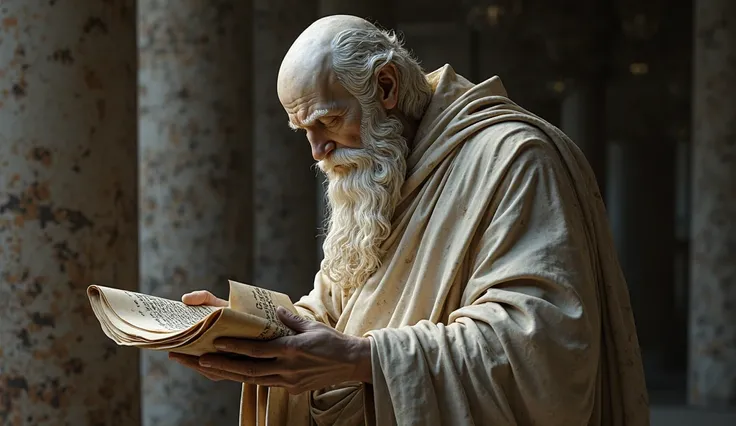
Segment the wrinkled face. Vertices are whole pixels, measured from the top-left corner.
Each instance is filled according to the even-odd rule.
[[[327,196],[329,213],[322,266],[323,273],[332,281],[345,288],[356,288],[364,284],[381,265],[384,251],[381,245],[391,232],[393,212],[398,202],[406,171],[407,142],[402,135],[402,123],[395,117],[388,115],[379,99],[363,105],[343,87],[330,73],[321,77],[313,76],[303,79],[301,85],[292,84],[297,78],[282,84],[279,91],[279,97],[289,117],[289,127],[305,130],[315,161],[328,178]]]
[[[328,163],[330,155],[336,150],[345,149],[356,149],[362,147],[361,136],[361,106],[357,99],[349,93],[345,89],[329,70],[306,77],[300,82],[294,82],[279,92],[280,100],[289,117],[288,125],[293,129],[299,131],[304,131],[311,148],[313,158],[319,162],[324,161]]]

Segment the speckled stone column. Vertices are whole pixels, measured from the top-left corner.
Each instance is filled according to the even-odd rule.
[[[184,292],[205,288],[222,298],[228,298],[228,278],[250,283],[252,262],[251,95],[251,3],[244,0],[187,0],[174,3],[161,0],[140,0],[139,5],[140,92],[141,276],[141,291],[178,300]],[[144,352],[142,360],[143,388],[143,424],[149,426],[233,425],[237,423],[239,404],[239,387],[236,383],[213,382],[169,360],[164,353]]]
[[[736,407],[736,97],[736,68],[736,3],[731,0],[695,0],[694,76],[693,111],[693,180],[691,268],[691,283],[689,401],[694,404],[715,407]]]
[[[293,42],[317,17],[317,1],[293,0],[286,1],[254,0],[254,58],[258,58],[254,65],[254,115],[255,119],[254,158],[255,179],[254,186],[256,243],[254,268],[256,285],[287,293],[294,301],[311,290],[316,269],[317,204],[316,171],[305,135],[291,130],[287,125],[288,117],[278,99],[276,86],[279,67],[284,56]]]
[[[138,425],[139,421],[138,351],[117,347],[102,331],[89,306],[85,288],[93,283],[133,290],[138,289],[135,61],[135,1],[104,2],[89,0],[65,2],[27,1],[3,2],[0,17],[0,241],[0,424],[16,426]]]

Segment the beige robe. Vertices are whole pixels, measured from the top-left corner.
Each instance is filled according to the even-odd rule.
[[[372,337],[373,385],[345,384],[329,389],[291,397],[281,389],[244,387],[241,421],[242,425],[468,425],[472,424],[569,426],[582,425],[646,425],[649,421],[648,402],[638,344],[626,285],[615,252],[601,197],[590,168],[579,149],[556,128],[510,102],[498,77],[473,85],[446,66],[428,75],[435,93],[420,126],[409,160],[409,170],[390,236],[384,245],[388,253],[380,270],[361,288],[348,294],[317,273],[314,290],[296,304],[301,313],[349,334]]]

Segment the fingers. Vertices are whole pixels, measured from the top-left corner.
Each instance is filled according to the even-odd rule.
[[[203,375],[215,377],[219,377],[219,380],[229,380],[237,382],[242,383],[246,382],[247,378],[239,374],[234,373],[227,371],[223,371],[210,368],[202,367],[196,367]]]
[[[182,355],[184,354],[169,353],[169,359],[171,359],[186,367],[192,368],[207,378],[213,381],[220,381],[228,378],[221,375],[218,375],[216,371],[210,371],[204,368],[199,365],[199,358],[194,356]]]
[[[182,354],[170,352],[168,355],[169,359],[173,360],[181,364],[189,367],[193,367],[198,366],[198,357]]]
[[[223,380],[232,379],[223,375],[222,375],[215,371],[208,371],[206,368],[198,367],[194,369],[200,374],[212,381],[218,382]],[[240,380],[236,380],[234,381],[243,382]]]
[[[220,351],[249,356],[255,358],[277,358],[287,356],[290,350],[289,342],[288,338],[279,338],[269,341],[261,341],[240,339],[228,338],[219,338],[214,341],[215,347]]]
[[[206,374],[241,383],[273,387],[288,387],[289,385],[282,376],[275,374],[265,374],[266,369],[259,368],[245,365],[237,365],[225,363],[221,364],[216,363],[210,364],[206,361],[204,362],[210,366],[206,367],[201,365],[197,368]]]
[[[200,290],[201,291],[196,291],[185,294],[182,297],[182,302],[188,305],[204,305],[220,307],[226,307],[230,304],[226,301],[218,298],[208,291]]]
[[[199,357],[173,353],[169,353],[169,358],[185,366],[192,368],[207,378],[214,381],[230,380],[236,382],[271,387],[284,387],[292,393],[293,386],[287,382],[283,377],[275,374],[262,374],[265,370],[246,366],[234,367],[231,365],[226,369],[221,369],[214,365],[207,367],[200,364],[200,359],[208,356]],[[240,374],[236,371],[230,371],[231,367],[234,370],[243,370],[253,373],[253,375]]]
[[[277,307],[277,315],[280,321],[286,326],[292,330],[298,333],[304,332],[311,328],[312,323],[314,322],[299,316],[295,315],[286,309],[282,307]]]
[[[264,361],[260,360],[234,359],[225,355],[207,354],[199,358],[199,366],[208,369],[223,371],[249,378],[255,378],[276,375],[286,372],[283,363],[277,360]]]

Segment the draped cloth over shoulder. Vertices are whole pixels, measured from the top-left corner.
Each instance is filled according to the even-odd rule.
[[[579,149],[555,127],[510,101],[498,77],[474,85],[446,66],[428,75],[435,93],[421,124],[408,161],[409,169],[390,237],[384,243],[387,253],[381,268],[364,286],[347,294],[318,272],[313,290],[295,305],[302,314],[328,324],[345,333],[372,337],[373,385],[349,383],[293,397],[278,389],[244,387],[241,421],[242,425],[416,425],[463,425],[467,424],[572,426],[577,425],[636,426],[649,424],[649,409],[637,339],[627,288],[615,253],[604,207],[591,169]]]

